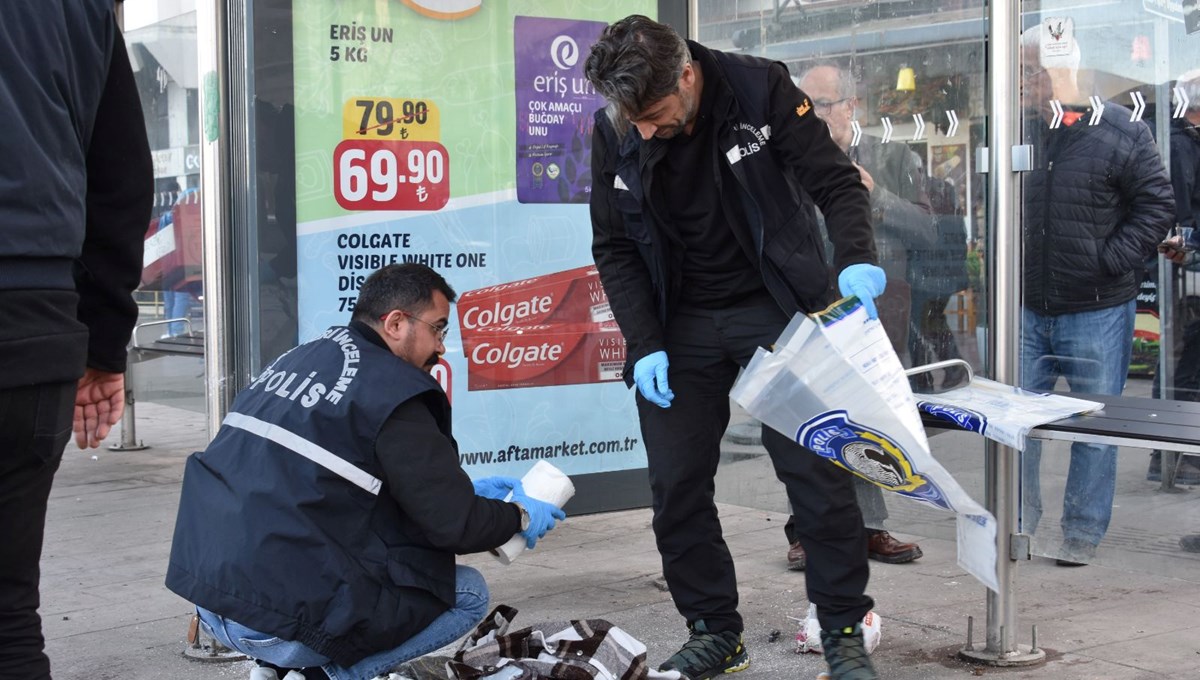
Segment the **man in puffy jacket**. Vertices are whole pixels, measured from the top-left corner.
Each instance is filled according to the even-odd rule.
[[[138,313],[131,295],[141,279],[143,236],[150,218],[153,187],[152,167],[140,102],[112,0],[4,0],[0,8],[0,201],[0,679],[41,680],[51,677],[39,617],[39,565],[50,488],[74,424],[78,446],[96,447],[123,411],[126,347]]]
[[[460,466],[447,397],[430,372],[443,352],[454,292],[438,273],[418,263],[382,267],[363,283],[349,327],[336,327],[280,356],[239,394],[209,448],[188,458],[166,582],[168,588],[195,604],[204,627],[220,642],[261,662],[254,678],[368,680],[457,639],[483,620],[488,602],[487,584],[476,570],[455,564],[455,555],[495,549],[520,532],[530,548],[565,514],[553,505],[527,497],[516,478],[487,478],[473,483]]]
[[[1023,175],[1024,225],[1024,294],[1022,318],[1021,385],[1028,389],[1048,392],[1062,375],[1073,392],[1114,395],[1122,393],[1130,362],[1137,295],[1144,260],[1153,254],[1173,223],[1175,207],[1171,185],[1150,131],[1144,121],[1131,122],[1129,110],[1107,101],[1101,111],[1091,109],[1091,98],[1080,92],[1077,79],[1080,55],[1068,18],[1032,27],[1023,34],[1023,102],[1029,114],[1024,135],[1033,148],[1034,169]],[[1116,447],[1076,441],[1072,446],[1061,521],[1064,540],[1057,564],[1073,567],[1090,561],[1105,533],[1111,517],[1116,471]],[[1041,514],[1039,467],[1041,455],[1040,442],[1030,439],[1023,458],[1023,530],[1035,531]]]
[[[772,345],[795,312],[819,310],[831,300],[821,235],[812,200],[824,214],[842,293],[856,295],[875,319],[874,299],[884,292],[885,275],[875,263],[869,195],[856,168],[834,142],[807,95],[795,87],[784,64],[711,50],[680,37],[669,27],[635,14],[605,28],[585,64],[586,75],[609,105],[597,113],[592,152],[593,255],[615,317],[628,344],[627,381],[637,385],[637,406],[647,453],[654,508],[653,527],[669,590],[690,631],[690,640],[661,666],[695,680],[747,668],[733,561],[723,536],[713,495],[721,441],[730,417],[728,394],[738,372],[760,347]],[[808,556],[807,592],[819,609],[825,655],[835,680],[876,678],[862,642],[861,619],[870,609],[866,540],[850,474],[768,427],[761,436],[798,519],[795,531]]]

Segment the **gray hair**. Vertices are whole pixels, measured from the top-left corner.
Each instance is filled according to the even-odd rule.
[[[1181,88],[1189,101],[1188,110],[1200,110],[1200,69],[1193,69],[1184,73],[1179,76],[1176,83],[1177,87]]]
[[[641,15],[631,15],[605,28],[599,39],[593,46],[585,64],[585,75],[607,102],[607,115],[619,133],[623,133],[629,118],[637,115],[654,103],[676,92],[684,69],[691,59],[690,51],[685,41],[672,28]]]
[[[837,71],[838,75],[837,81],[840,98],[851,98],[856,96],[856,81],[850,69],[844,67],[836,61],[827,59],[805,62],[804,66],[795,82],[802,89],[801,85],[813,70],[822,67],[831,68]]]

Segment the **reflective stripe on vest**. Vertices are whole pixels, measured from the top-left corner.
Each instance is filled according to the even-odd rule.
[[[254,434],[276,443],[306,458],[374,495],[378,495],[381,487],[381,480],[371,475],[324,448],[284,428],[244,414],[229,412],[222,423]]]

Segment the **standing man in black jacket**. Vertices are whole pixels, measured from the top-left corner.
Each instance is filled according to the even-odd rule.
[[[315,339],[281,355],[236,398],[217,435],[206,450],[188,457],[166,586],[195,605],[204,625],[217,640],[260,661],[255,678],[366,680],[386,674],[402,662],[441,648],[471,630],[486,615],[488,589],[479,571],[455,564],[455,555],[495,549],[520,532],[530,548],[566,514],[553,505],[525,496],[518,479],[493,477],[472,482],[460,466],[447,397],[430,372],[443,352],[454,290],[428,266],[412,263],[382,267],[363,282],[349,327],[332,327]]]
[[[1123,391],[1131,357],[1136,298],[1144,260],[1152,255],[1173,224],[1175,207],[1171,185],[1147,124],[1131,120],[1130,110],[1106,101],[1101,112],[1091,108],[1092,99],[1080,92],[1077,77],[1081,54],[1069,18],[1032,27],[1023,34],[1023,103],[1029,113],[1024,132],[1034,154],[1035,168],[1023,176],[1024,224],[1024,292],[1022,318],[1021,385],[1038,392],[1051,390],[1062,375],[1073,392],[1116,395]],[[1116,446],[1077,442],[1072,445],[1061,522],[1064,540],[1057,564],[1077,567],[1091,560],[1108,527],[1111,516],[1116,474]],[[1040,486],[1041,442],[1029,439],[1023,457],[1023,530],[1033,533],[1042,513]]]
[[[597,113],[592,162],[593,255],[617,321],[628,343],[627,381],[638,384],[637,405],[647,452],[654,511],[653,526],[669,590],[689,629],[691,639],[662,666],[694,680],[747,668],[733,561],[725,543],[714,501],[714,478],[720,455],[720,441],[729,420],[729,391],[738,371],[760,346],[771,346],[795,312],[820,310],[831,298],[821,236],[813,207],[801,197],[807,191],[825,215],[842,293],[857,295],[875,319],[874,299],[884,291],[884,273],[875,263],[869,197],[856,168],[834,142],[808,96],[794,86],[783,64],[710,50],[681,38],[669,27],[635,14],[606,28],[586,61],[586,75],[609,105]],[[835,680],[877,677],[863,648],[860,621],[873,603],[865,594],[868,572],[865,537],[850,474],[800,447],[785,435],[763,427],[763,441],[799,518],[795,531],[809,556],[808,596],[818,607],[825,653]]]
[[[73,425],[79,447],[97,447],[123,413],[126,346],[138,312],[131,295],[141,279],[143,236],[149,222],[153,187],[152,169],[143,116],[125,46],[116,21],[113,0],[7,0],[0,4],[0,119],[6,127],[0,137],[0,553],[0,679],[39,680],[51,677],[38,612],[39,565],[49,492]]]

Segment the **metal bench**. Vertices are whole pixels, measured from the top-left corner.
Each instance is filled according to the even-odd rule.
[[[1175,479],[1181,459],[1179,454],[1200,454],[1200,402],[1142,398],[1057,391],[1053,393],[1105,404],[1100,410],[1059,420],[1035,428],[1029,433],[1032,438],[1050,441],[1083,441],[1109,445],[1163,449],[1163,471],[1160,489],[1176,493]],[[905,371],[909,377],[939,369],[959,367],[965,370],[968,382],[975,377],[970,365],[961,359],[953,359],[916,367]],[[958,429],[949,421],[921,412],[923,423],[929,435]]]
[[[148,322],[136,325],[131,336],[131,343],[128,349],[129,358],[125,376],[125,407],[121,422],[121,435],[119,443],[109,445],[109,450],[120,451],[142,450],[149,448],[136,438],[135,417],[135,399],[133,388],[132,371],[135,364],[159,357],[172,355],[183,356],[204,357],[204,333],[193,333],[189,318],[177,318]],[[166,326],[174,323],[183,323],[186,328],[184,335],[161,337],[147,344],[142,344],[140,332],[148,328]]]
[[[1137,398],[1121,396],[1055,392],[1063,395],[1102,403],[1104,408],[1089,413],[1065,418],[1033,428],[1028,436],[1042,440],[1079,441],[1162,450],[1162,468],[1161,491],[1180,493],[1174,484],[1181,453],[1200,454],[1200,402]],[[1046,654],[1037,648],[1037,629],[1033,626],[1032,643],[1028,649],[999,654],[992,647],[992,643],[1004,637],[1004,633],[993,629],[997,622],[989,599],[988,649],[980,650],[973,646],[971,616],[968,621],[967,645],[959,654],[965,659],[1000,666],[1019,666],[1036,664],[1044,660]],[[988,509],[998,517],[1019,506],[1017,486],[1004,484],[1003,476],[989,466],[985,470],[985,491]],[[1029,536],[1014,532],[1006,540],[1007,550],[1000,550],[999,559],[1012,561],[1031,558]],[[921,418],[929,436],[948,431],[962,430],[951,422],[922,412]],[[968,381],[973,379],[970,366],[962,360],[950,360],[906,370],[908,377],[959,364],[966,369]],[[1014,592],[996,592],[996,600],[1005,602],[1003,609],[1014,611]],[[1002,591],[1008,591],[1003,578],[1000,583]]]

